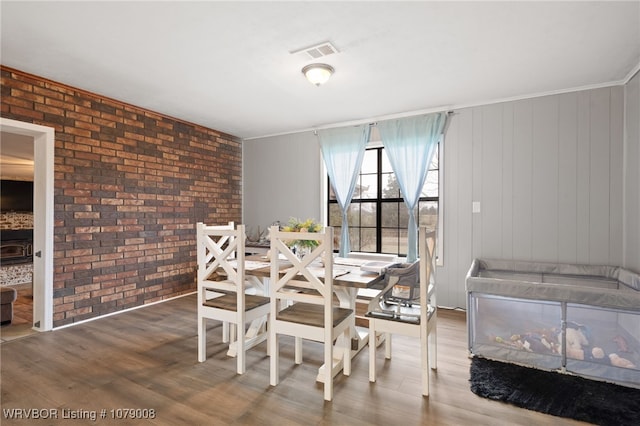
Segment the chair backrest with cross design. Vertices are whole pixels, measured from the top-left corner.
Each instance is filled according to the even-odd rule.
[[[247,348],[245,340],[245,324],[269,314],[269,297],[246,294],[245,282],[244,257],[245,225],[239,225],[234,230],[233,223],[222,226],[208,226],[202,223],[197,223],[197,255],[198,267],[197,276],[198,298],[198,361],[203,362],[206,358],[206,333],[207,319],[219,320],[224,324],[236,325],[235,341],[230,344],[236,345],[237,367],[238,374],[243,374],[246,368],[245,353]]]
[[[278,336],[283,334],[293,336],[297,339],[307,339],[324,343],[325,372],[324,383],[324,400],[331,400],[333,395],[333,375],[334,341],[339,337],[341,347],[344,375],[350,375],[350,330],[355,321],[354,310],[334,305],[333,276],[333,228],[329,227],[318,233],[300,232],[283,232],[276,225],[270,230],[271,244],[271,277],[270,281],[271,313],[269,325],[270,339],[270,382],[274,387],[279,381],[279,353]],[[293,244],[313,246],[310,251],[301,258],[290,248]],[[302,363],[301,353],[296,349],[295,363]],[[278,306],[285,306],[280,311]]]

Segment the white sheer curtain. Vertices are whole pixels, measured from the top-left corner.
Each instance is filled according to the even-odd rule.
[[[369,138],[370,127],[367,123],[359,126],[318,130],[318,137],[324,161],[342,216],[342,225],[339,255],[345,258],[350,250],[347,210],[352,198],[362,163],[367,142]]]
[[[446,113],[436,113],[426,115],[383,121],[378,123],[378,129],[386,152],[399,184],[409,214],[407,263],[417,260],[417,225],[414,211],[422,190],[430,164],[438,142],[443,131],[446,120]]]

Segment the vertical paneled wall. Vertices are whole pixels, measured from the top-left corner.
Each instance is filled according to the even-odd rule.
[[[240,222],[242,177],[241,142],[237,138],[41,78],[2,67],[2,85],[1,112],[3,117],[55,128],[54,326],[59,326],[186,293],[195,290],[195,222],[200,221],[211,223]]]
[[[624,88],[619,86],[462,109],[453,116],[445,142],[444,241],[444,266],[439,269],[439,302],[446,306],[464,306],[464,277],[473,257],[621,265],[623,260],[623,140]],[[472,202],[480,203],[480,212],[472,213]]]
[[[624,87],[610,87],[456,110],[451,119],[444,145],[444,203],[444,265],[438,268],[439,304],[450,307],[466,307],[465,277],[473,257],[620,265],[623,261],[623,236],[630,231],[638,234],[638,134],[628,148],[631,158],[627,160],[627,175],[623,175],[624,153]],[[322,177],[312,175],[320,156],[312,133],[299,134],[255,140],[244,144],[245,190],[245,222],[252,224],[267,224],[292,212],[301,215],[308,211],[313,215],[322,208],[318,193],[303,188],[320,188]],[[637,253],[638,237],[628,238],[627,259]],[[623,181],[634,204],[623,209]],[[480,213],[472,213],[472,202],[480,202]],[[631,228],[623,232],[623,210]],[[280,158],[280,166],[275,171],[269,163]],[[299,200],[297,208],[292,199]]]
[[[640,74],[636,74],[627,85],[625,96],[625,112],[626,116],[625,123],[626,135],[625,139],[624,188],[625,193],[624,240],[624,266],[640,273]]]

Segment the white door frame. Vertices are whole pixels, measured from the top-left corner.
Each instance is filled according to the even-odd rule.
[[[33,273],[33,329],[37,331],[47,331],[53,329],[53,240],[54,218],[54,157],[55,135],[53,128],[4,118],[0,117],[0,131],[32,137],[34,141],[34,186]]]

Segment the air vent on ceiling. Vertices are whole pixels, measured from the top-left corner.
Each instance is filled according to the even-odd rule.
[[[330,55],[339,52],[336,47],[327,41],[319,44],[294,51],[291,52],[291,54],[303,53],[307,55],[312,59],[315,59]]]

